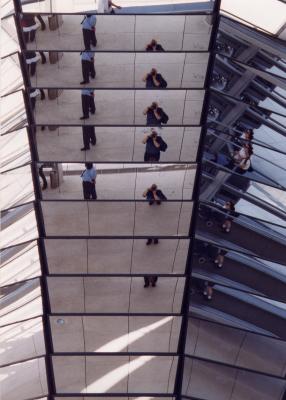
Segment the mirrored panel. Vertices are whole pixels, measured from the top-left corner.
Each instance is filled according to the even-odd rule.
[[[158,393],[173,393],[175,376],[177,364],[177,357],[171,356],[154,356],[150,355],[146,356],[98,356],[53,356],[53,367],[55,372],[56,388],[58,393]],[[153,379],[155,373],[157,380]]]
[[[257,373],[241,370],[243,369],[233,368],[212,362],[203,361],[192,358],[186,358],[185,363],[183,389],[183,393],[188,396],[192,396],[208,400],[233,400],[242,398],[246,400],[251,400],[257,397],[262,400],[279,400],[286,387],[285,380]],[[208,385],[203,384],[207,378]]]
[[[218,321],[223,318],[227,321],[226,324],[231,325],[235,323],[244,328],[255,332],[277,337],[285,340],[286,336],[284,327],[286,318],[285,303],[280,302],[267,298],[241,291],[206,280],[193,277],[191,284],[191,306],[190,310],[192,315],[209,318]]]
[[[2,221],[1,240],[1,248],[5,248],[9,246],[13,246],[24,242],[36,239],[38,236],[37,224],[35,215],[34,206],[31,202],[27,204],[22,206],[19,206],[1,212],[1,217]]]
[[[0,139],[1,151],[1,163],[0,163],[2,171],[11,169],[17,167],[21,166],[27,163],[31,160],[28,137],[26,128],[23,128],[10,133],[5,135],[1,135]]]
[[[283,377],[285,376],[286,342],[265,336],[256,334],[242,330],[233,328],[202,320],[190,318],[189,321],[186,348],[186,354],[195,356],[236,366]],[[267,363],[263,361],[267,359]]]
[[[157,274],[183,274],[185,270],[189,243],[189,239],[165,239],[157,238],[156,242],[145,239],[45,239],[45,246],[47,257],[49,273],[53,275],[60,274],[78,274],[82,273],[87,274],[140,274],[144,273],[151,274],[154,272]],[[71,257],[66,257],[67,252]]]
[[[50,23],[47,16],[38,14],[36,20],[36,15],[30,14],[24,14],[22,19],[23,33],[29,50],[83,50],[92,46],[97,50],[106,51],[114,50],[131,51],[207,51],[209,47],[210,36],[212,28],[212,17],[208,15],[100,15],[91,15],[88,19],[83,15],[55,15]],[[45,22],[47,29],[39,29]],[[26,26],[34,28],[27,32]],[[91,35],[87,31],[94,27]]]
[[[15,246],[2,250],[0,253],[2,263],[1,268],[0,285],[2,286],[12,284],[21,281],[39,276],[41,274],[38,248],[37,241],[33,241],[21,245]]]
[[[38,152],[40,161],[67,161],[81,162],[92,161],[105,162],[130,161],[141,162],[145,160],[146,146],[154,148],[152,141],[155,132],[167,144],[167,148],[161,148],[156,153],[158,161],[167,162],[173,161],[190,162],[196,162],[197,152],[201,131],[201,127],[165,127],[161,128],[127,127],[108,127],[87,125],[82,127],[74,127],[70,126],[62,127],[49,127],[44,130],[37,129],[36,136]]]
[[[4,398],[8,400],[19,400],[19,393],[21,393],[21,399],[27,399],[36,398],[47,394],[47,382],[45,362],[45,358],[38,358],[38,359],[27,361],[22,363],[14,364],[1,368],[1,389]]]
[[[1,202],[0,200],[1,209],[6,209],[10,208],[19,204],[23,204],[31,201],[35,199],[31,168],[30,164],[22,167],[2,172],[1,177]]]
[[[38,89],[31,89],[30,94],[31,106],[34,111],[35,121],[37,125],[41,125],[56,124],[61,125],[68,124],[85,125],[89,124],[104,125],[147,125],[151,126],[174,125],[198,125],[200,124],[204,95],[204,90],[108,90],[99,89],[95,91],[91,89],[73,90],[51,89],[47,91]]]
[[[155,205],[161,205],[161,201],[181,199],[191,200],[196,172],[196,164],[136,164],[94,164],[90,163],[80,164],[40,164],[39,171],[43,185],[49,180],[46,188],[43,192],[43,199],[87,199],[114,200],[118,199],[135,200],[146,200],[150,206]]]
[[[149,89],[178,88],[203,88],[208,64],[209,53],[170,53],[164,52],[128,53],[118,53],[114,52],[106,53],[90,51],[78,52],[40,52],[28,51],[24,53],[31,80],[32,87],[67,88],[80,88],[84,87],[99,88],[145,88]]]
[[[253,255],[266,259],[270,259],[274,262],[284,264],[286,263],[284,246],[285,242],[285,227],[269,223],[267,221],[257,219],[240,214],[235,211],[235,203],[230,200],[225,200],[222,206],[219,207],[211,205],[201,204],[197,221],[197,235],[203,234],[209,238],[214,239],[219,245],[228,247],[232,243],[230,247],[236,250],[244,252],[244,249]]]
[[[286,302],[286,297],[284,291],[286,272],[285,265],[270,262],[250,255],[245,253],[238,252],[226,247],[212,244],[211,242],[200,240],[196,240],[195,247],[192,260],[193,264],[192,275],[197,278],[203,279],[236,289],[264,296],[277,300]]]
[[[42,204],[43,213],[47,236],[133,236],[133,235],[149,237],[155,236],[184,235],[188,236],[193,204],[191,201],[164,201],[158,208],[158,203],[150,207],[148,202],[132,201],[66,201],[43,201]]]
[[[19,90],[11,94],[5,96],[1,98],[2,115],[1,120],[2,129],[2,133],[7,133],[5,132],[13,131],[17,129],[22,128],[26,125],[27,120],[26,119],[26,114],[24,101],[23,94],[22,90]]]
[[[179,277],[160,277],[156,280],[155,285],[151,285],[148,296],[146,292],[147,288],[144,276],[140,277],[48,277],[49,296],[50,300],[52,313],[96,313],[100,314],[121,313],[144,313],[148,314],[161,313],[165,314],[176,313],[180,313],[185,280],[185,278]]]
[[[2,288],[1,309],[1,326],[14,323],[18,321],[35,317],[42,315],[42,304],[40,284],[38,279],[34,279],[26,282],[19,283]]]
[[[59,315],[50,317],[50,322],[53,340],[53,344],[55,352],[93,352],[97,353],[104,352],[145,352],[149,353],[156,352],[177,352],[179,334],[181,323],[181,317],[173,316],[61,316]]]
[[[1,67],[2,67],[1,73],[2,77],[1,88],[1,96],[7,95],[7,94],[17,90],[23,87],[23,79],[21,73],[19,56],[17,52],[16,52],[6,57],[2,57],[2,63]],[[5,37],[5,29],[2,28],[2,32]],[[5,26],[5,21],[3,25]]]
[[[41,317],[0,328],[1,342],[1,365],[15,363],[26,359],[40,356],[45,354],[45,349],[42,319]]]

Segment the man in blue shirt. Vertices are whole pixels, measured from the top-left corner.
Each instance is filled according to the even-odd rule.
[[[84,164],[86,168],[82,173],[81,175],[83,190],[83,195],[85,200],[89,200],[91,199],[96,200],[97,196],[95,187],[96,177],[96,169],[94,168],[92,163],[88,162]]]
[[[89,112],[91,112],[91,114],[95,114],[95,110],[96,110],[95,106],[94,95],[94,90],[92,89],[82,89],[81,91],[81,95],[82,105],[83,115],[80,119],[82,120],[90,118],[89,117]]]
[[[82,84],[90,83],[89,82],[89,77],[93,78],[94,79],[96,74],[94,66],[94,53],[90,51],[84,51],[80,53],[81,57],[82,71],[83,77],[83,81],[79,83]]]
[[[92,46],[96,47],[97,41],[95,33],[96,17],[96,15],[92,14],[87,14],[81,23],[83,32],[84,47],[86,50],[90,50],[90,46],[92,45]]]

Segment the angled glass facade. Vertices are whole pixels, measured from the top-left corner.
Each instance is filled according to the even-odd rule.
[[[286,54],[280,31],[275,35],[231,17],[218,1],[193,2],[123,1],[119,3],[90,1],[73,2],[57,1],[22,2],[15,0],[4,5],[4,84],[2,88],[2,213],[1,288],[2,392],[6,400],[67,399],[134,399],[255,400],[284,400],[286,387],[285,306],[286,226],[285,219],[285,100]]]

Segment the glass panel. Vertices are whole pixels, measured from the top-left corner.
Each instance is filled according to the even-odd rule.
[[[285,371],[284,362],[286,354],[286,342],[265,336],[259,335],[245,331],[228,327],[197,319],[189,319],[187,344],[186,345],[186,353],[190,355],[221,362],[279,376],[284,377]],[[267,364],[263,361],[267,359]]]
[[[176,313],[180,313],[185,280],[184,278],[176,277],[159,277],[156,284],[156,290],[151,289],[148,298],[146,296],[146,287],[144,287],[144,276],[140,277],[48,277],[49,294],[52,313],[97,313],[101,314],[112,313],[144,313],[148,314],[161,313],[165,314]]]
[[[211,30],[211,17],[207,15],[154,15],[150,16],[130,15],[97,15],[96,27],[97,50],[144,51],[149,43],[154,39],[167,51],[208,51]],[[37,32],[35,42],[29,43],[28,50],[84,50],[81,25],[84,15],[64,15],[58,16],[58,21],[54,26],[58,28],[51,30],[45,29]],[[46,25],[49,26],[48,16],[43,15],[42,18]],[[35,24],[39,24],[35,19]]]
[[[50,274],[71,274],[75,273],[106,274],[122,273],[129,274],[155,273],[158,274],[183,274],[185,270],[189,243],[189,239],[159,239],[159,245],[150,247],[146,245],[146,240],[142,239],[47,239],[45,242],[48,265]],[[68,253],[71,257],[64,257]]]
[[[44,357],[39,359],[28,361],[22,363],[16,364],[1,368],[1,389],[4,398],[8,400],[19,400],[19,392],[22,400],[29,399],[47,394],[47,383],[45,363]]]
[[[14,169],[7,172],[2,172],[1,187],[1,208],[5,209],[34,200],[34,191],[32,178],[31,167],[32,166],[28,165],[23,167]]]
[[[23,80],[21,72],[18,53],[2,59],[2,69],[1,76],[2,74],[1,85],[1,95],[3,96],[16,90],[23,88]]]
[[[72,357],[68,356],[53,356],[53,364],[55,373],[57,393],[118,393],[172,393],[174,388],[175,373],[177,362],[177,357],[167,356],[163,357],[153,356],[91,356],[87,357],[81,356],[76,356]],[[156,380],[153,379],[154,374],[156,374]]]
[[[16,92],[6,96],[1,99],[2,104],[2,108],[5,112],[2,115],[2,133],[5,133],[9,131],[19,129],[17,128],[23,127],[26,123],[26,114],[24,101],[22,91],[20,90]]]
[[[26,129],[21,129],[16,131],[0,137],[1,150],[1,167],[2,171],[8,170],[22,165],[31,161],[29,145],[27,131]]]
[[[135,90],[99,90],[92,96],[81,90],[63,90],[58,91],[59,96],[52,100],[49,97],[53,98],[55,92],[48,93],[43,100],[37,99],[40,95],[40,91],[31,92],[30,96],[38,93],[38,97],[32,97],[34,104],[36,124],[41,125],[54,124],[58,125],[65,124],[74,124],[81,125],[85,124],[114,125],[152,125],[161,126],[162,121],[166,121],[169,125],[199,125],[200,121],[204,97],[204,90]],[[168,121],[162,117],[163,114],[161,110],[169,117]]]
[[[10,284],[27,279],[30,279],[35,277],[40,276],[41,272],[40,267],[40,263],[38,249],[36,241],[12,247],[1,251],[1,258],[2,262],[1,271],[1,286]]]
[[[95,71],[91,74],[92,80],[84,86],[96,88],[162,88],[164,83],[162,77],[166,82],[168,88],[203,88],[208,63],[209,53],[152,53],[154,52],[138,53],[121,53],[112,52],[108,53],[92,52],[86,52],[82,55],[77,52],[49,52],[49,63],[42,61],[47,59],[48,55],[47,52],[44,59],[36,52],[30,51],[26,53],[26,58],[30,71],[32,86],[36,87],[63,88],[75,87],[82,88],[81,82],[89,81],[89,69],[94,65]],[[89,56],[92,61],[88,61]]]
[[[237,290],[208,281],[204,279],[193,278],[192,279],[191,312],[201,317],[208,315],[212,320],[221,321],[221,319],[227,320],[226,324],[231,325],[234,321],[239,326],[255,332],[277,337],[285,340],[285,332],[284,328],[286,315],[284,303],[279,302]],[[207,299],[208,305],[203,308],[201,307],[206,304]]]
[[[14,21],[14,17],[12,16],[2,20],[1,29],[1,53],[2,57],[3,57],[16,51],[18,51],[19,47],[17,34],[16,27]],[[13,3],[12,0],[11,2],[7,2],[7,11],[8,12],[13,9],[13,4],[8,4],[9,3]],[[3,6],[1,3],[1,12],[3,12],[2,17],[6,13],[5,7],[3,11]],[[3,81],[0,83],[3,84]]]
[[[75,202],[71,201],[67,202],[45,201],[42,205],[47,235],[50,236],[84,236],[88,235],[93,236],[127,236],[132,235],[147,236],[188,235],[193,202],[166,201],[161,207],[151,207],[144,202],[116,202],[98,201],[94,202],[79,201]]]
[[[238,399],[242,398],[246,400],[251,400],[256,397],[262,400],[279,400],[285,388],[285,381],[283,380],[259,374],[228,367],[216,363],[187,358],[185,364],[183,391],[185,395],[192,396],[208,400],[228,400],[231,396]],[[208,385],[203,384],[207,378]]]
[[[45,354],[45,346],[44,342],[42,318],[36,318],[34,319],[0,328],[1,339],[2,343],[1,356],[1,365],[13,363],[30,358],[40,356]]]
[[[30,281],[19,283],[3,288],[3,292],[1,300],[1,325],[10,324],[22,320],[32,318],[38,316],[42,314],[42,306],[40,285],[38,278]]]
[[[2,213],[2,223],[1,240],[1,244],[2,248],[22,243],[31,240],[38,238],[37,224],[33,204],[26,204],[28,205],[19,206],[15,208],[10,209]]]
[[[181,318],[172,316],[114,316],[110,317],[106,316],[83,316],[85,317],[59,316],[51,317],[50,321],[53,339],[53,343],[55,352],[146,352],[150,353],[155,352],[176,352],[178,343]]]
[[[152,189],[155,184],[156,195],[160,205],[161,200],[173,200],[180,199],[191,200],[196,172],[196,165],[176,164],[159,165],[157,164],[141,164],[140,166],[132,164],[98,164],[92,166],[96,171],[95,186],[97,199],[104,200],[126,199],[127,200],[141,200],[145,198],[152,205],[154,202]],[[44,170],[46,175],[50,173],[50,177],[47,189],[43,191],[43,199],[87,199],[91,197],[86,196],[86,184],[84,181],[89,165],[79,164],[57,164],[49,168],[45,163]],[[58,184],[54,183],[55,175],[59,176]]]
[[[187,162],[196,162],[197,150],[201,131],[201,127],[165,127],[160,129],[139,127],[103,127],[99,126],[94,128],[92,126],[76,127],[68,127],[58,127],[54,130],[38,130],[36,134],[39,156],[41,161],[67,161],[83,162],[87,161],[110,162],[126,162],[131,161],[140,162],[144,161],[145,146],[142,142],[147,136],[151,135],[154,131],[158,133],[168,145],[166,152],[160,151],[160,161],[165,162],[172,162],[176,161]]]

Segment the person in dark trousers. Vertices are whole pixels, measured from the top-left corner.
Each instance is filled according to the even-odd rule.
[[[82,22],[81,21],[83,34],[84,47],[87,51],[91,49],[91,45],[96,48],[97,42],[95,31],[96,19],[96,15],[92,14],[86,14],[84,18]]]
[[[150,188],[147,188],[144,192],[142,196],[149,202],[149,205],[153,205],[156,202],[157,205],[160,205],[162,200],[167,200],[166,196],[163,193],[157,186],[156,184],[152,184]]]
[[[42,189],[43,190],[47,189],[48,184],[43,170],[45,166],[45,164],[44,163],[40,163],[38,164],[39,170],[38,168],[39,175],[41,178],[43,182]]]
[[[162,136],[159,136],[157,132],[153,130],[150,134],[145,136],[142,141],[143,144],[146,144],[146,147],[144,157],[144,161],[147,162],[159,161],[160,159],[160,152],[162,151],[166,151],[167,147],[167,145],[161,137]]]
[[[85,165],[86,169],[82,172],[81,176],[83,189],[83,195],[85,200],[87,200],[91,199],[96,200],[97,198],[96,190],[95,186],[96,180],[96,169],[94,168],[92,163],[88,162]]]
[[[90,76],[93,80],[95,78],[96,74],[94,66],[94,53],[90,51],[84,51],[80,53],[81,57],[82,70],[83,80],[80,84],[85,84],[89,83],[89,80]]]
[[[162,44],[160,44],[154,39],[152,39],[150,43],[146,45],[146,51],[156,51],[161,52],[165,51],[161,45]]]
[[[144,288],[149,287],[151,285],[153,287],[155,287],[158,280],[158,276],[154,275],[152,276],[144,276]]]
[[[83,141],[84,147],[80,150],[83,151],[90,150],[90,144],[94,145],[92,146],[96,145],[96,138],[95,131],[95,127],[90,125],[83,125],[82,127]]]
[[[41,58],[42,65],[46,63],[46,57],[44,53],[44,52],[41,51],[39,57],[35,51],[27,51],[25,52],[25,56],[28,72],[31,77],[35,75],[36,71],[37,63],[40,58]]]
[[[154,88],[163,89],[167,87],[167,83],[165,79],[163,78],[161,74],[159,74],[155,68],[152,68],[150,72],[144,76],[143,81],[146,82],[146,88]]]
[[[235,204],[231,201],[227,201],[223,206],[225,214],[227,214],[222,225],[222,231],[226,233],[229,233],[231,230],[232,222],[235,215]]]
[[[154,125],[157,126],[161,126],[162,123],[166,124],[167,123],[169,118],[162,108],[161,109],[155,101],[151,105],[144,110],[143,114],[146,115],[146,125],[150,126]]]
[[[30,14],[22,14],[21,17],[21,26],[23,31],[23,35],[25,43],[34,42],[36,34],[37,26],[35,18],[35,16]]]
[[[94,94],[94,90],[92,89],[82,89],[81,92],[82,107],[83,115],[80,119],[82,120],[90,118],[89,117],[89,113],[94,114],[95,114],[96,109],[95,107]]]
[[[31,106],[33,111],[35,110],[36,102],[36,98],[39,94],[42,101],[43,100],[45,99],[45,94],[43,89],[30,89],[30,96]]]

